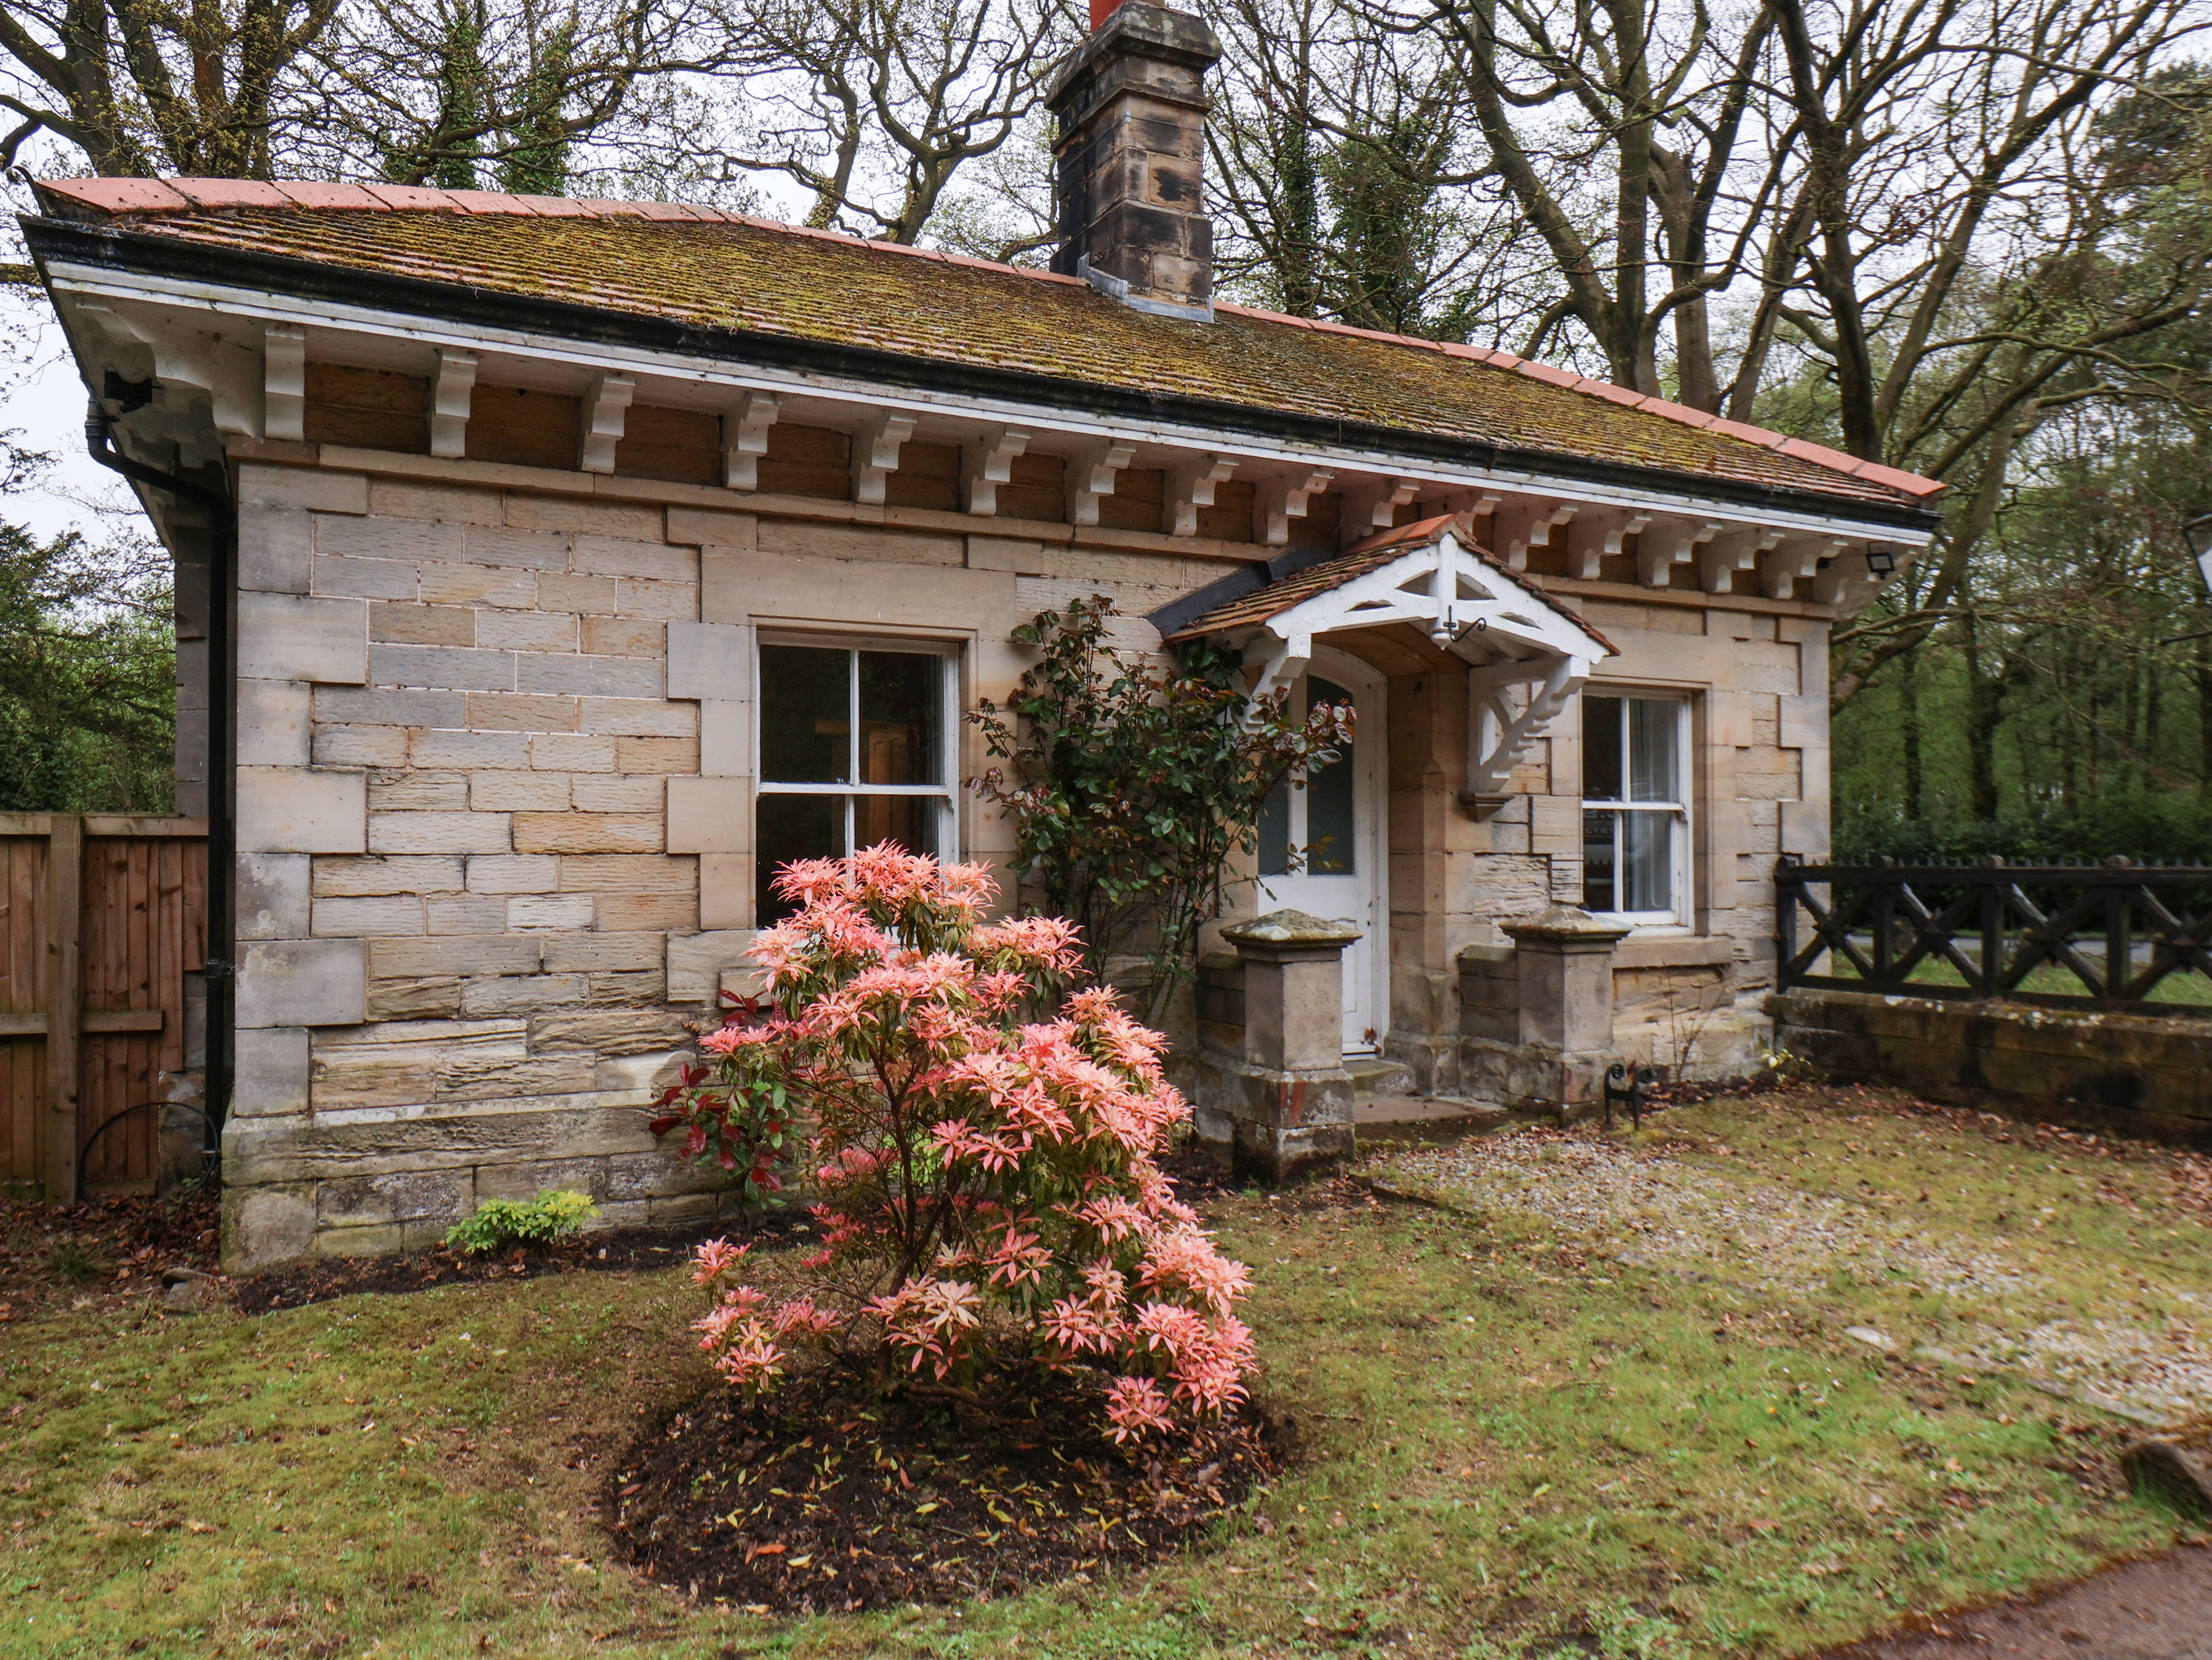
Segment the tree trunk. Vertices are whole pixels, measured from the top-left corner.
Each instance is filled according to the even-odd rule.
[[[1986,674],[1970,611],[1963,620],[1961,630],[1962,657],[1968,677],[1968,702],[1966,723],[1969,767],[1970,813],[1975,819],[1986,822],[1998,817],[1999,797],[1994,753],[1997,726],[2000,718],[2004,688],[2002,677]]]
[[[1918,682],[1918,648],[1905,654],[1899,688],[1900,704],[1900,732],[1904,767],[1905,815],[1908,821],[1918,822],[1926,817],[1922,755],[1922,737]]]

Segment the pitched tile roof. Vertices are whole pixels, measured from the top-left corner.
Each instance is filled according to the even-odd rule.
[[[89,179],[43,181],[39,190],[50,212],[189,243],[729,329],[886,351],[947,364],[1008,369],[1152,396],[1178,397],[1821,496],[1892,509],[1922,505],[1944,487],[1914,475],[1504,354],[1221,305],[1210,325],[1156,316],[1119,305],[1079,280],[676,204],[615,202],[371,185],[202,180]]]
[[[1437,540],[1449,529],[1462,546],[1493,571],[1529,593],[1545,608],[1558,613],[1558,602],[1479,544],[1471,520],[1466,514],[1446,514],[1378,532],[1334,557],[1303,567],[1255,591],[1234,597],[1173,629],[1165,637],[1172,642],[1257,626],[1308,599],[1330,591]],[[1611,652],[1615,648],[1582,617],[1567,613],[1574,625]]]

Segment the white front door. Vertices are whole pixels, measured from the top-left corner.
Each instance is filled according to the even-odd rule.
[[[1316,649],[1306,673],[1292,687],[1293,711],[1350,700],[1355,709],[1355,740],[1340,760],[1304,779],[1279,786],[1263,815],[1258,838],[1259,912],[1290,907],[1324,919],[1350,921],[1363,935],[1344,954],[1342,1044],[1346,1054],[1375,1054],[1388,1026],[1388,907],[1383,852],[1385,716],[1383,676],[1342,652]]]

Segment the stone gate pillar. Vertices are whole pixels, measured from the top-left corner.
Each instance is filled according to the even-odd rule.
[[[1574,907],[1554,905],[1533,919],[1502,924],[1516,945],[1520,1047],[1517,1108],[1558,1110],[1562,1120],[1571,1120],[1599,1098],[1605,1068],[1613,1056],[1613,947],[1631,930]]]
[[[1224,929],[1223,937],[1237,952],[1243,966],[1245,1015],[1243,1067],[1234,1082],[1233,1165],[1273,1182],[1349,1155],[1353,1143],[1353,1080],[1342,1063],[1342,953],[1361,933],[1348,923],[1319,919],[1295,910],[1281,910]]]

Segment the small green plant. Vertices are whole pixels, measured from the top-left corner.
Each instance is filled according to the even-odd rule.
[[[514,1248],[538,1248],[576,1233],[596,1214],[596,1207],[586,1194],[568,1190],[545,1190],[529,1201],[494,1198],[483,1201],[474,1214],[453,1225],[445,1236],[445,1245],[469,1255],[492,1254]]]
[[[59,1242],[49,1255],[46,1261],[47,1270],[56,1279],[73,1284],[82,1284],[98,1276],[106,1266],[97,1253],[77,1239],[70,1239]]]

